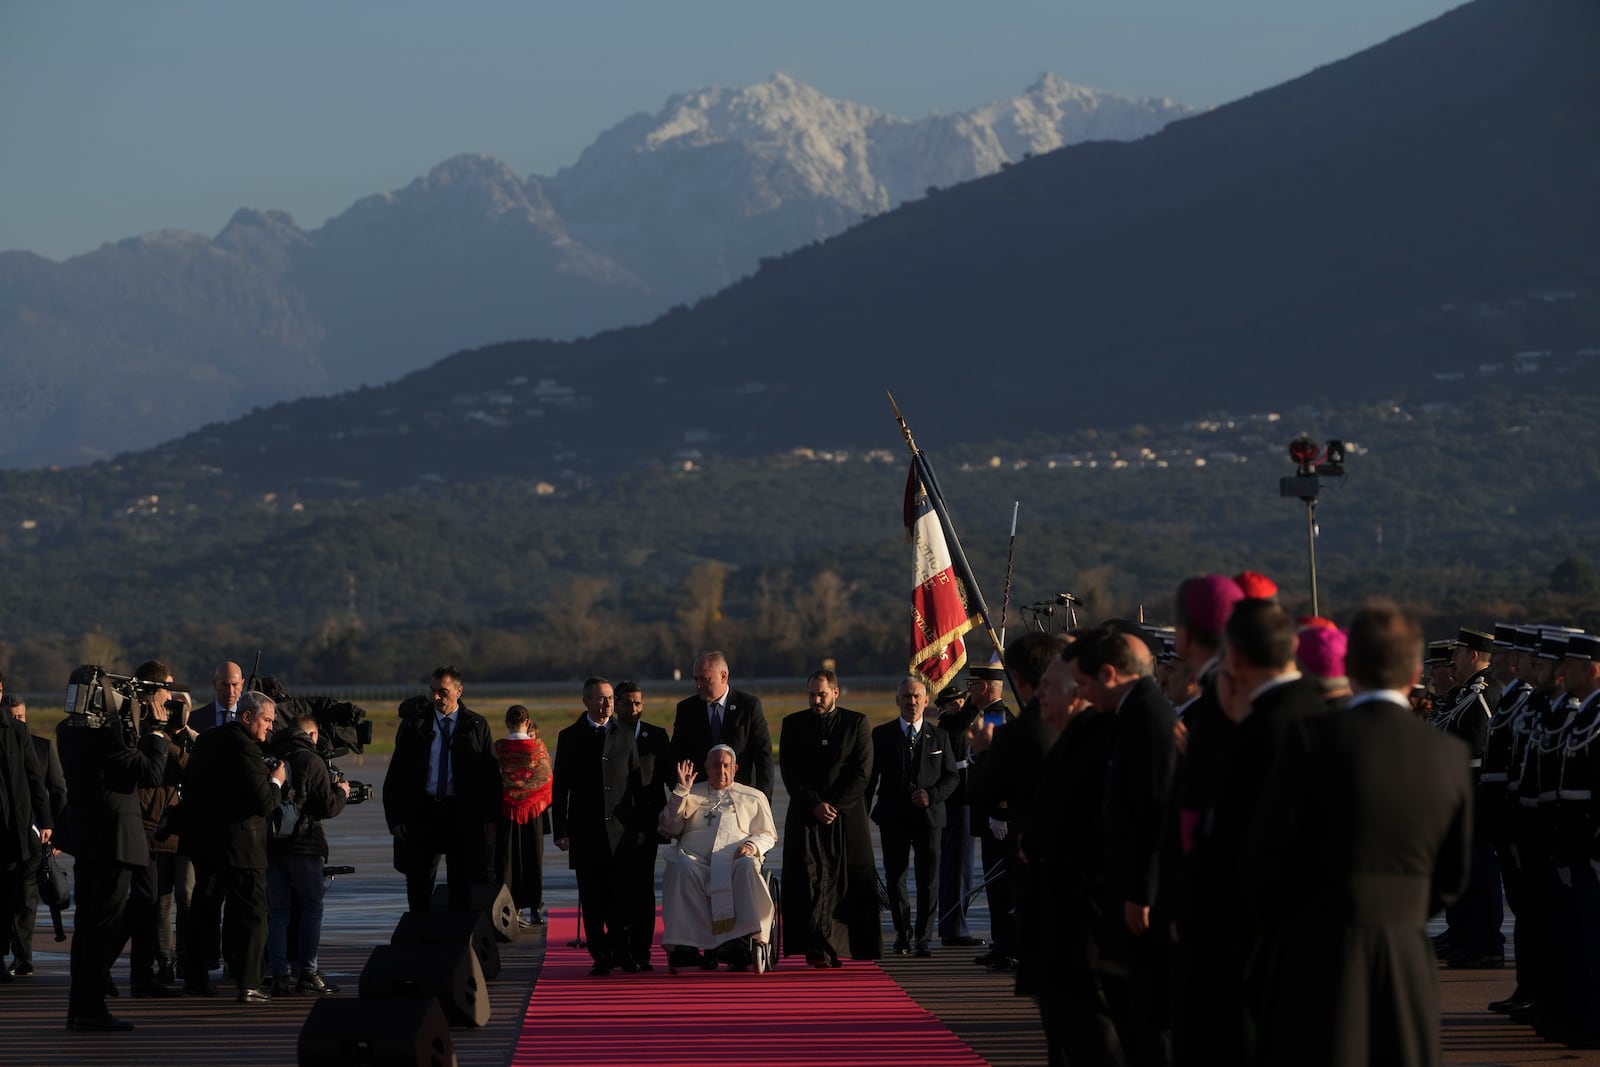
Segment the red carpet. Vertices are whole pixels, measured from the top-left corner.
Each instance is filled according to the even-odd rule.
[[[652,973],[591,977],[588,950],[566,947],[576,930],[576,908],[550,910],[546,957],[528,1007],[511,1067],[565,1067],[569,1065],[632,1067],[705,1067],[708,1063],[767,1067],[882,1067],[885,1063],[940,1067],[984,1067],[985,1061],[912,1000],[874,964],[846,961],[843,969],[820,971],[807,968],[800,957],[788,957],[769,973],[693,972],[668,975],[657,937]]]

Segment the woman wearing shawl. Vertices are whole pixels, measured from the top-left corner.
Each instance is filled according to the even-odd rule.
[[[552,797],[552,766],[550,756],[524,706],[515,704],[505,713],[508,736],[493,743],[502,778],[503,807],[499,839],[497,874],[510,891],[519,913],[519,923],[524,928],[543,923],[542,876],[543,836],[549,832],[549,807]],[[529,909],[532,918],[521,918],[522,909]]]

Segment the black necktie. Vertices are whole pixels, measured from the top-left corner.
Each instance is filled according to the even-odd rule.
[[[449,767],[452,717],[445,717],[441,719],[440,736],[439,774],[436,789],[436,796],[441,797],[448,795]]]
[[[720,702],[713,702],[711,706],[711,731],[713,744],[720,744],[722,740],[723,706]]]

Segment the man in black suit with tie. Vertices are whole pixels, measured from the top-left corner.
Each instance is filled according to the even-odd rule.
[[[643,721],[644,699],[638,683],[624,681],[615,687],[615,714],[619,730],[632,733],[639,761],[641,791],[635,802],[635,844],[628,857],[623,892],[630,957],[641,972],[654,970],[649,960],[655,925],[655,872],[659,843],[658,823],[668,793],[676,779],[669,738],[665,728]]]
[[[232,662],[225,662],[218,665],[213,676],[214,700],[192,711],[188,719],[189,726],[200,734],[236,718],[238,702],[244,690],[244,680],[240,666]]]
[[[38,905],[37,871],[45,850],[53,847],[42,843],[36,836],[29,835],[33,850],[25,859],[17,873],[20,879],[17,909],[11,925],[10,942],[13,955],[13,965],[8,973],[0,962],[0,982],[11,976],[25,977],[34,974],[32,962],[32,940]],[[62,767],[48,738],[29,736],[44,779],[50,827],[60,827],[65,817],[66,791]],[[15,721],[26,727],[27,706],[20,696],[6,695],[0,703],[0,717],[8,712]],[[11,782],[10,775],[0,775],[0,781]]]
[[[492,882],[495,829],[501,809],[501,775],[488,722],[462,702],[463,684],[461,673],[453,666],[441,666],[431,674],[428,707],[402,719],[382,792],[386,820],[394,839],[394,868],[405,876],[409,911],[429,912],[440,860],[446,861],[450,910],[471,910],[471,885]]]
[[[581,911],[595,976],[607,975],[615,965],[632,974],[641,969],[630,950],[627,925],[630,920],[621,875],[632,859],[639,829],[636,805],[640,792],[639,759],[631,731],[615,728],[613,687],[605,678],[591,677],[585,681],[583,697],[586,713],[558,734],[553,771],[552,824],[554,843],[567,854],[578,884]]]
[[[18,919],[16,903],[24,897],[24,873],[37,869],[38,849],[49,845],[55,824],[43,768],[31,736],[22,721],[0,711],[0,901],[4,901],[13,921],[7,923],[8,935]],[[0,981],[10,981],[12,977],[0,958]],[[31,942],[32,914],[27,917]]]
[[[182,780],[184,817],[180,845],[193,859],[197,884],[191,904],[192,923],[186,951],[184,993],[212,997],[218,992],[207,976],[207,963],[218,955],[210,933],[218,928],[225,904],[228,918],[223,956],[235,970],[236,996],[240,1004],[266,1003],[271,996],[261,991],[268,921],[266,817],[278,807],[287,773],[282,763],[268,769],[262,745],[273,732],[277,706],[262,693],[249,693],[240,698],[237,718],[196,739]]]
[[[708,651],[700,655],[695,662],[694,675],[697,696],[683,700],[676,707],[672,737],[673,761],[691,760],[703,771],[704,760],[712,745],[724,744],[734,749],[738,768],[736,782],[761,790],[771,800],[774,787],[774,771],[769,729],[758,697],[730,688],[727,660],[722,652]]]
[[[953,747],[945,733],[922,716],[928,702],[927,684],[920,677],[909,676],[900,682],[896,695],[899,717],[872,730],[873,757],[867,795],[875,798],[870,817],[878,824],[895,933],[894,953],[909,955],[915,942],[915,955],[928,958],[937,915],[938,861],[941,832],[946,820],[944,802],[959,782]],[[906,881],[908,862],[914,856],[917,895],[916,924],[912,926]]]

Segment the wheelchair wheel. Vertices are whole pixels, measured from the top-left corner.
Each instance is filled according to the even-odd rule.
[[[769,870],[765,872],[766,886],[773,902],[773,921],[768,931],[768,937],[764,954],[767,958],[764,970],[771,970],[777,966],[782,954],[782,927],[781,870]]]

